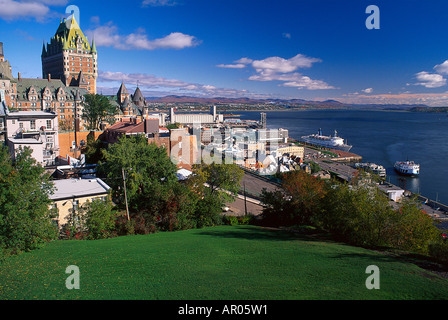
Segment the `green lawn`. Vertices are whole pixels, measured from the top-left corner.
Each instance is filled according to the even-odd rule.
[[[225,300],[330,299],[448,299],[448,281],[432,274],[412,264],[367,250],[327,241],[315,240],[309,237],[293,235],[283,231],[274,231],[252,226],[223,226],[210,228],[169,233],[160,233],[143,236],[133,236],[95,241],[56,241],[37,251],[8,258],[0,268],[0,299],[152,299]],[[71,264],[80,268],[80,290],[68,290],[65,286],[65,268]],[[366,290],[365,281],[368,276],[365,272],[368,265],[377,265],[380,270],[380,290]]]

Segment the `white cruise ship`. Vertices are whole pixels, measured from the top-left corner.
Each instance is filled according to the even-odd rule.
[[[337,132],[335,129],[335,133],[334,136],[326,136],[322,135],[322,131],[320,128],[317,134],[312,134],[307,136],[303,136],[302,135],[301,140],[306,143],[323,147],[328,148],[341,150],[349,152],[352,147],[351,145],[346,144],[343,138],[337,136]]]
[[[404,175],[408,175],[412,176],[421,174],[420,173],[420,165],[415,163],[414,161],[397,161],[394,166],[394,169],[399,173]]]

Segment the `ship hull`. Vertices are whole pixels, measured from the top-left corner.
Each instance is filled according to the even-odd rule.
[[[406,161],[408,162],[397,162],[394,166],[395,171],[400,174],[406,176],[418,176],[420,173],[420,165],[416,164],[417,163]]]
[[[402,169],[396,168],[396,167],[394,168],[397,173],[404,176],[418,176],[419,174],[419,172],[407,172],[406,170],[406,172]]]
[[[335,145],[321,144],[317,142],[306,140],[308,139],[302,139],[302,141],[308,144],[319,147],[334,149],[340,150],[348,152],[352,149],[352,146],[350,145]]]

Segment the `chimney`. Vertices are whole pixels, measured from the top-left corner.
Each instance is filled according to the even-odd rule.
[[[21,81],[21,74],[19,71],[18,76],[18,81]]]
[[[51,82],[51,74],[48,74],[48,81]]]
[[[3,42],[0,42],[0,57],[3,57],[4,56],[3,49]]]

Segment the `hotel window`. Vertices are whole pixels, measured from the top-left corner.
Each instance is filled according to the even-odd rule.
[[[52,125],[51,120],[47,120],[46,123],[46,125],[47,129],[51,129],[52,127]]]
[[[31,120],[30,123],[30,127],[32,130],[36,129],[36,121],[35,120]]]
[[[22,129],[23,129],[24,126],[22,122],[19,123],[19,128]]]

